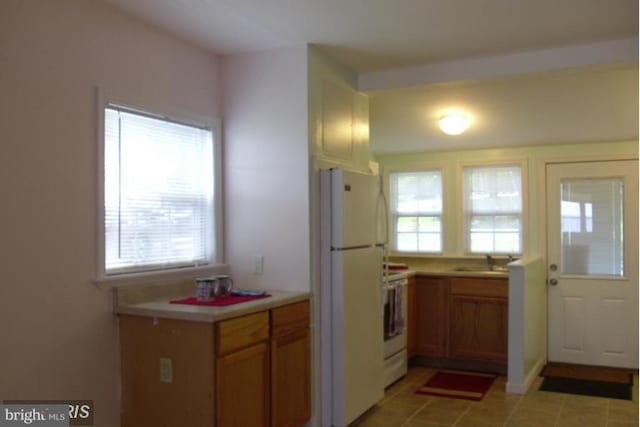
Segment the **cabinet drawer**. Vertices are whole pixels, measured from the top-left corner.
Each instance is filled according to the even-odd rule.
[[[303,302],[291,304],[273,309],[271,311],[271,323],[272,335],[279,336],[300,329],[308,328],[309,325],[310,313],[309,301],[303,301]]]
[[[492,297],[508,297],[508,280],[504,279],[465,278],[452,278],[450,282],[450,293],[458,295],[472,295]]]
[[[261,312],[232,319],[219,322],[216,326],[216,354],[223,354],[265,340],[269,339],[269,315],[268,311]]]

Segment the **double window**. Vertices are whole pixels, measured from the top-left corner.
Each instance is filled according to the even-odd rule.
[[[443,227],[442,214],[443,208],[442,171],[438,170],[429,171],[409,172],[399,172],[390,174],[391,186],[391,199],[394,249],[399,252],[428,253],[442,253],[442,231]]]
[[[461,218],[460,240],[462,245],[455,255],[470,254],[521,254],[523,245],[523,204],[522,165],[518,163],[501,165],[464,166],[458,177],[461,183],[462,195],[461,204],[457,210]],[[394,172],[390,174],[392,227],[393,248],[395,252],[438,254],[447,252],[443,249],[443,234],[448,231],[457,233],[443,226],[443,172],[439,169],[430,170]]]
[[[111,276],[126,273],[143,272],[210,265],[214,263],[216,249],[215,236],[214,135],[211,128],[193,125],[110,104],[104,110],[104,261],[102,275]]]

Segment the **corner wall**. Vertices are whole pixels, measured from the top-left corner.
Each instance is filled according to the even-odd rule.
[[[538,257],[531,259],[520,260],[510,264],[509,285],[509,325],[508,348],[508,377],[505,391],[520,394],[525,394],[546,363],[547,357],[547,290],[545,270],[542,258]]]
[[[131,101],[210,118],[219,117],[217,58],[127,15],[100,1],[68,0],[45,1],[3,0],[0,10],[0,127],[2,134],[0,145],[0,264],[2,273],[0,287],[0,399],[89,399],[95,402],[95,427],[114,427],[119,425],[120,409],[119,351],[117,319],[112,313],[112,292],[91,284],[96,272],[97,171],[96,110],[96,85],[101,86],[106,92]]]
[[[307,50],[306,45],[263,52],[229,56],[222,59],[223,118],[225,203],[225,257],[235,283],[239,287],[304,291],[310,291],[309,170],[309,150],[307,140]],[[264,257],[263,274],[255,274],[255,261],[260,256]]]

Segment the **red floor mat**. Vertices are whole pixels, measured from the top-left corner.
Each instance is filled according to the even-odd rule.
[[[482,399],[498,375],[491,374],[459,371],[445,370],[440,370],[435,374],[422,386],[415,392],[421,394],[478,401]]]

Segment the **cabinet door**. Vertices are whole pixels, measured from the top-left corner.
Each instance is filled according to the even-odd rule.
[[[285,335],[272,338],[271,345],[271,373],[272,427],[289,427],[300,426],[310,419],[311,414],[310,377],[310,340],[309,329],[305,328]]]
[[[407,341],[407,347],[408,357],[411,357],[417,354],[417,335],[416,310],[417,306],[416,299],[416,281],[415,277],[409,277],[407,287],[407,312],[406,319]]]
[[[216,358],[216,387],[215,391],[216,399],[216,427],[224,427],[269,426],[269,346],[267,342],[262,342],[245,349]]]
[[[508,311],[507,299],[500,298],[458,295],[452,295],[450,299],[450,356],[456,358],[502,362],[507,362],[507,333]]]
[[[416,317],[415,321],[416,327],[416,348],[417,354],[422,356],[445,357],[445,345],[447,321],[446,308],[447,310],[447,280],[440,278],[430,278],[418,277],[416,284]]]

